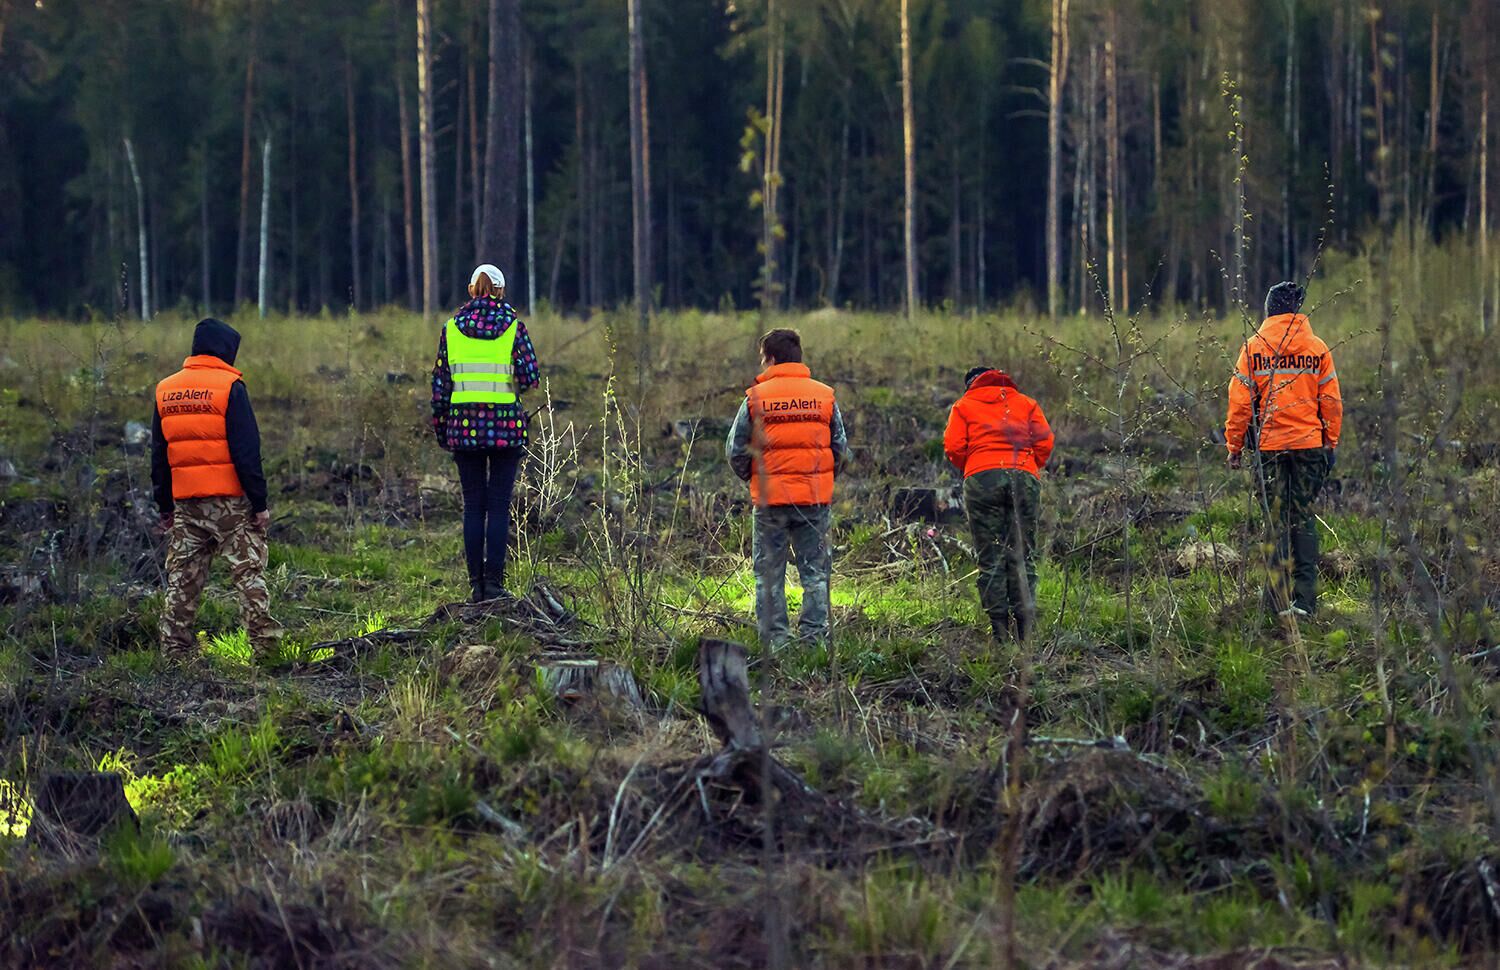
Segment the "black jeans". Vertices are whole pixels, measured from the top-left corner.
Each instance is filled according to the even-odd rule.
[[[457,465],[463,498],[463,534],[466,565],[471,584],[477,587],[487,579],[497,587],[503,585],[510,528],[510,503],[523,451],[520,447],[473,451],[454,451],[454,460]]]

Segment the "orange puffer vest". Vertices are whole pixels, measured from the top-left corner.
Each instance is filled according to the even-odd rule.
[[[172,473],[173,499],[244,496],[244,492],[229,452],[226,417],[231,387],[242,378],[241,372],[218,358],[207,354],[186,358],[182,370],[160,382],[157,387],[156,400]]]
[[[755,386],[747,390],[755,460],[750,481],[752,499],[757,506],[828,505],[833,499],[835,457],[830,443],[835,401],[833,388],[811,379],[809,368],[799,363],[775,364],[757,377]]]

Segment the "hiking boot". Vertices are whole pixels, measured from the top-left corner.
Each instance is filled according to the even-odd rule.
[[[505,595],[504,579],[503,572],[497,572],[487,569],[485,576],[479,585],[483,600],[491,600],[500,598]]]
[[[1277,614],[1284,619],[1304,619],[1312,616],[1311,612],[1296,604],[1291,605]]]

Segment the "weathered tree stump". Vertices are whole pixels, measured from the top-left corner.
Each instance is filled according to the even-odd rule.
[[[706,440],[722,440],[729,432],[729,424],[720,419],[699,416],[680,419],[667,424],[666,435],[690,442]]]
[[[773,789],[783,797],[809,796],[814,792],[801,777],[768,753],[765,736],[750,701],[746,649],[738,643],[707,638],[699,643],[699,673],[703,714],[725,747],[709,759],[700,773],[701,778],[733,782],[758,798],[763,780],[769,780]]]
[[[738,643],[715,639],[705,639],[700,642],[698,662],[703,712],[715,734],[726,747],[739,750],[759,750],[763,743],[758,721],[750,705],[746,649]]]
[[[633,707],[644,707],[644,700],[633,674],[627,669],[616,664],[587,659],[572,659],[545,662],[537,665],[542,685],[560,700],[571,703],[589,696],[610,698]]]
[[[937,523],[962,516],[963,508],[961,491],[950,487],[900,487],[892,493],[890,513],[892,519],[899,522],[920,522]]]
[[[139,830],[139,820],[126,799],[122,777],[117,772],[58,772],[47,775],[43,780],[30,828],[32,836],[45,843],[62,844],[72,837],[95,838],[119,826],[128,825]]]
[[[896,489],[892,496],[891,507],[891,517],[898,521],[920,521],[937,522],[938,508],[937,490],[932,488],[920,488],[905,487]]]

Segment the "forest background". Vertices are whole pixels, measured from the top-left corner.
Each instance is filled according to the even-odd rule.
[[[511,297],[572,312],[621,304],[638,293],[655,308],[900,307],[913,287],[920,307],[1021,305],[1061,311],[1142,306],[1222,310],[1278,279],[1309,273],[1322,243],[1352,252],[1374,227],[1407,244],[1432,240],[1468,248],[1470,293],[1488,321],[1494,304],[1492,112],[1498,12],[1486,0],[1027,0],[639,0],[378,0],[2,1],[0,16],[0,309],[67,316],[182,308],[205,314],[261,301],[273,312],[397,306],[448,305],[478,258],[498,262],[512,279]],[[907,24],[912,139],[903,138],[902,23]],[[910,159],[910,239],[904,199]]]

